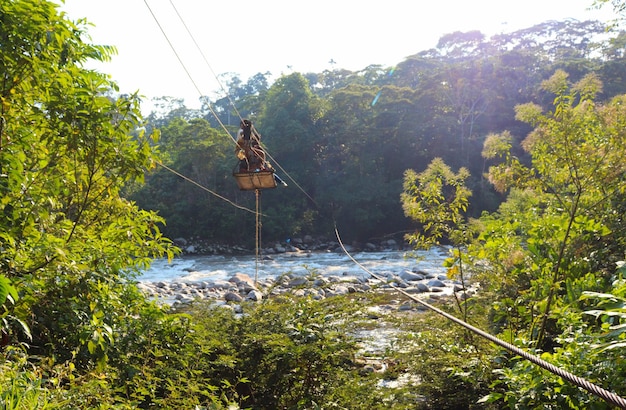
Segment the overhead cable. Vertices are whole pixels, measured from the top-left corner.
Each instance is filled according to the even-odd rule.
[[[610,403],[623,409],[626,409],[626,399],[619,396],[592,383],[550,363],[516,346],[506,342],[462,320],[428,303],[398,287],[393,287],[397,292],[402,294],[413,301],[469,330],[503,348],[510,351],[550,372],[559,376],[573,384],[584,389]],[[346,255],[362,269],[376,279],[385,283],[385,278],[373,273],[353,258],[349,253],[341,240],[337,227],[335,225],[335,234],[342,249]]]

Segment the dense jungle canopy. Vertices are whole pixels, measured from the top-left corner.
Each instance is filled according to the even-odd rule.
[[[230,174],[236,162],[233,142],[219,124],[223,123],[234,136],[241,116],[252,119],[283,179],[296,181],[289,188],[266,191],[262,197],[264,239],[280,241],[298,234],[331,235],[335,219],[345,239],[361,241],[395,234],[398,239],[415,226],[404,214],[399,199],[405,170],[424,171],[433,158],[440,158],[453,169],[465,167],[471,172],[467,183],[473,194],[469,210],[472,216],[495,210],[506,196],[495,191],[484,175],[493,161],[480,156],[487,135],[510,131],[516,155],[526,162],[529,158],[518,145],[533,128],[515,118],[515,105],[533,101],[549,109],[554,96],[540,87],[557,69],[567,72],[572,83],[593,72],[604,83],[598,101],[606,101],[626,91],[625,32],[606,33],[604,25],[593,21],[550,21],[526,29],[487,38],[479,32],[454,32],[441,38],[436,48],[418,53],[392,67],[370,66],[356,72],[341,70],[286,75],[269,85],[267,74],[259,73],[244,83],[235,74],[224,83],[229,95],[215,101],[206,100],[202,110],[188,110],[180,100],[163,97],[158,111],[148,116],[148,126],[160,129],[159,150],[164,154],[165,164],[204,186],[240,204],[254,208],[254,193],[239,192]],[[157,210],[167,221],[166,233],[171,237],[200,237],[212,240],[250,244],[254,231],[254,216],[237,209],[166,170],[161,168],[147,176],[146,185],[127,193],[141,208]]]
[[[270,83],[266,74],[258,74],[244,83],[234,74],[227,83],[229,98],[209,101],[200,110],[188,110],[180,100],[163,97],[159,110],[143,117],[139,95],[121,95],[113,78],[87,67],[87,61],[109,61],[115,47],[90,44],[86,21],[68,21],[55,3],[43,0],[0,0],[0,409],[239,409],[545,409],[611,409],[608,401],[445,321],[431,312],[421,312],[395,292],[402,279],[394,274],[367,291],[319,298],[287,291],[276,296],[274,287],[258,290],[263,300],[221,304],[197,301],[177,309],[151,301],[137,286],[138,275],[156,258],[172,258],[180,254],[170,238],[191,236],[241,244],[251,239],[255,218],[204,190],[202,186],[244,206],[253,207],[254,196],[238,190],[231,173],[236,162],[232,140],[241,115],[253,120],[288,187],[263,192],[264,236],[278,240],[301,234],[328,235],[335,220],[345,237],[357,241],[396,235],[419,249],[448,243],[447,273],[459,288],[451,297],[433,298],[440,308],[619,396],[626,397],[626,93],[626,32],[591,21],[551,21],[523,30],[487,38],[479,32],[449,33],[434,49],[421,51],[392,67],[369,66],[358,72],[292,73]],[[381,331],[389,341],[374,366],[363,350],[364,334]],[[596,0],[597,5],[609,3],[623,23],[626,3],[619,0]],[[302,282],[313,285],[324,278],[312,268]]]

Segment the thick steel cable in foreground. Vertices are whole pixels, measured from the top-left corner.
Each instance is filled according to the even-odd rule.
[[[396,291],[406,296],[412,300],[477,334],[533,363],[550,372],[559,376],[577,386],[584,389],[611,404],[626,410],[626,399],[623,398],[592,383],[558,367],[540,358],[498,338],[460,319],[437,308],[407,292],[400,288],[394,287]],[[376,279],[385,282],[384,278],[370,271],[351,256],[344,246],[339,235],[337,227],[335,225],[335,231],[339,244],[346,255],[362,269]]]

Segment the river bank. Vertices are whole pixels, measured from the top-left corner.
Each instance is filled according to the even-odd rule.
[[[303,235],[302,237],[287,238],[283,241],[272,241],[263,245],[259,251],[261,255],[273,255],[291,252],[344,252],[339,241],[322,236]],[[180,237],[172,240],[181,250],[183,255],[235,255],[256,254],[256,250],[240,244],[231,244],[217,243],[200,238],[184,238]],[[343,244],[348,252],[362,252],[408,251],[413,250],[407,242],[390,238],[375,241],[361,242],[355,241],[350,244]]]
[[[400,288],[409,293],[432,299],[461,292],[462,299],[472,294],[475,290],[465,288],[461,282],[447,277],[443,262],[449,255],[449,249],[441,247],[425,251],[378,250],[358,251],[351,255],[354,261],[342,251],[333,250],[317,251],[304,250],[286,251],[267,256],[259,263],[255,256],[242,253],[238,255],[185,255],[171,262],[158,260],[153,267],[139,278],[139,287],[148,296],[173,306],[190,303],[196,300],[210,300],[216,303],[233,306],[246,301],[257,301],[286,293],[320,299],[348,293],[368,292],[374,290],[391,291],[395,288]]]

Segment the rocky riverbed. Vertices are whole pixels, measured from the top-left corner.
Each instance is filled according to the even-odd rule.
[[[338,242],[321,237],[316,238],[306,235],[301,238],[294,238],[281,242],[275,242],[262,249],[263,263],[261,271],[255,268],[254,252],[241,246],[208,244],[200,240],[178,238],[173,241],[183,250],[183,256],[174,265],[164,264],[156,269],[156,274],[147,274],[141,278],[138,285],[142,291],[150,297],[173,306],[190,303],[196,300],[208,300],[238,309],[237,305],[245,301],[259,301],[270,297],[287,293],[321,299],[343,294],[365,292],[373,290],[392,291],[398,287],[408,293],[434,299],[458,293],[464,299],[476,291],[471,288],[464,288],[461,282],[447,277],[443,262],[449,255],[449,249],[444,247],[436,248],[417,254],[412,254],[408,244],[392,239],[384,239],[377,242],[355,243],[342,247]],[[344,253],[344,248],[364,265],[360,266]],[[415,304],[406,303],[397,309],[410,309]],[[369,270],[361,269],[366,265]]]
[[[301,237],[289,238],[283,241],[273,241],[261,247],[260,252],[263,255],[270,255],[281,254],[289,252],[343,252],[343,249],[338,241],[329,239],[324,236],[315,237],[310,235],[305,235]],[[181,250],[184,255],[230,255],[255,253],[255,250],[242,245],[221,244],[212,242],[198,238],[184,238],[180,237],[172,240]],[[404,250],[411,250],[411,247],[405,242],[391,238],[361,243],[357,241],[344,245],[348,252],[358,252],[362,251],[371,252],[393,251]]]
[[[268,277],[257,281],[245,273],[235,273],[227,280],[199,281],[188,282],[182,281],[141,282],[137,285],[148,296],[172,305],[187,304],[197,300],[211,300],[224,305],[232,305],[236,310],[236,305],[244,301],[259,301],[269,297],[288,293],[298,296],[307,296],[318,299],[351,293],[367,292],[374,289],[392,292],[397,287],[410,294],[420,295],[433,299],[460,292],[462,298],[470,296],[476,291],[470,288],[464,290],[461,282],[449,279],[446,275],[419,271],[405,270],[400,272],[388,273],[379,280],[379,278],[348,275],[330,275],[312,274],[305,276],[285,274],[275,278]],[[410,309],[416,307],[408,303],[398,309]]]

